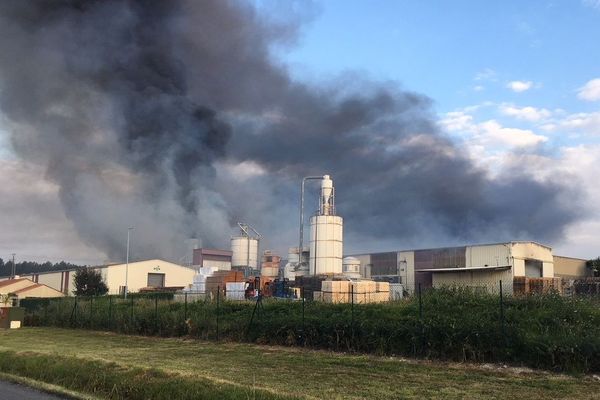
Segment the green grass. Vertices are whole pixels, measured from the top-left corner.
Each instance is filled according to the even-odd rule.
[[[253,319],[253,325],[249,325],[254,306],[253,302],[221,302],[218,308],[215,302],[201,301],[186,304],[162,298],[133,297],[127,301],[109,297],[50,300],[44,299],[23,300],[22,304],[27,308],[26,325],[31,326],[52,326],[114,331],[129,334],[168,337],[188,337],[205,340],[216,340],[217,334],[221,340],[273,345],[304,346],[312,348],[382,355],[395,355],[464,362],[500,362],[558,371],[579,372],[600,372],[600,308],[597,303],[588,299],[573,299],[552,295],[505,298],[501,315],[499,296],[457,289],[428,290],[423,296],[422,318],[417,298],[382,304],[326,304],[319,302],[307,302],[303,310],[301,302],[265,300],[262,315]]]
[[[195,393],[195,398],[276,398],[379,399],[525,399],[599,399],[600,382],[588,376],[574,376],[490,366],[405,360],[395,358],[345,354],[285,347],[230,343],[216,343],[180,339],[128,336],[100,332],[51,328],[25,328],[18,330],[0,331],[0,371],[25,376],[111,399],[134,398],[147,399],[186,398],[186,393]]]

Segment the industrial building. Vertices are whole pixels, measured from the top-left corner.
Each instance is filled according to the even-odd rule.
[[[378,280],[402,284],[408,293],[413,293],[420,284],[422,288],[458,285],[480,287],[490,289],[498,289],[499,281],[503,281],[507,290],[511,291],[514,278],[524,277],[531,278],[579,277],[586,276],[585,260],[554,256],[551,247],[531,241],[512,241],[502,243],[482,244],[453,247],[360,254],[353,254],[352,257],[360,260],[362,276]]]
[[[233,252],[228,250],[214,249],[202,248],[193,249],[193,268],[198,269],[204,267],[209,267],[216,268],[219,270],[231,270],[232,264],[232,256]]]
[[[113,264],[101,266],[90,267],[100,272],[104,281],[109,289],[109,294],[118,294],[123,293],[127,279],[128,292],[137,292],[141,289],[148,288],[184,288],[190,286],[196,271],[193,269],[159,259],[151,259],[153,260],[138,261],[127,264]],[[66,295],[71,295],[74,289],[74,278],[76,270],[67,270],[25,275],[20,277],[28,278],[35,283],[46,285]]]

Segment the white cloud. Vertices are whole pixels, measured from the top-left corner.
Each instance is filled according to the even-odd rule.
[[[464,137],[467,143],[472,149],[476,146],[481,146],[491,149],[491,151],[497,151],[498,147],[521,148],[535,146],[545,142],[549,139],[545,136],[539,135],[528,129],[512,128],[505,127],[495,120],[490,120],[479,123],[475,122],[473,116],[462,110],[447,113],[444,118],[440,121],[440,125],[448,132]]]
[[[503,127],[501,124],[494,120],[491,120],[478,124],[479,135],[482,141],[489,146],[500,145],[504,145],[517,148],[531,147],[545,142],[549,139],[545,136],[535,134],[533,131],[525,129]]]
[[[600,78],[596,78],[589,81],[582,87],[578,91],[578,98],[588,101],[600,101]]]
[[[452,112],[448,112],[444,118],[439,122],[447,131],[454,132],[467,131],[471,131],[473,126],[473,117],[465,112],[463,111],[456,111]]]
[[[518,93],[526,91],[533,87],[533,82],[529,81],[522,81],[516,80],[518,81],[512,81],[507,84],[507,88],[511,89],[513,91]]]
[[[595,135],[600,135],[600,112],[596,112],[594,113],[582,113],[572,114],[568,116],[560,122],[560,126],[567,129],[576,130],[582,132],[580,133]]]
[[[542,108],[541,109],[529,106],[524,107],[520,108],[509,104],[502,104],[500,107],[500,112],[505,115],[513,117],[518,119],[530,121],[534,122],[549,118],[551,116],[551,112],[549,110]]]
[[[486,88],[485,87],[481,85],[477,85],[473,87],[473,90],[476,91],[482,91]]]

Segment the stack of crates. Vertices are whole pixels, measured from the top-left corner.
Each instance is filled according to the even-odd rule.
[[[376,303],[389,301],[390,291],[390,286],[388,282],[378,282],[367,280],[352,281],[344,280],[326,280],[322,281],[321,290],[314,293],[314,300],[330,303],[348,303],[353,302],[357,304]]]

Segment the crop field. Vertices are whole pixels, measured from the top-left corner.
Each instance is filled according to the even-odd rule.
[[[349,354],[275,346],[233,343],[218,343],[186,339],[131,336],[102,332],[53,328],[25,328],[18,330],[0,331],[0,373],[16,375],[63,387],[103,399],[238,399],[422,399],[524,399],[600,399],[600,381],[591,375],[568,375],[499,366],[406,360],[399,358]]]

